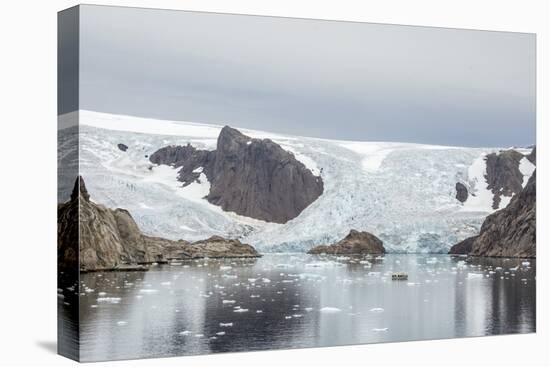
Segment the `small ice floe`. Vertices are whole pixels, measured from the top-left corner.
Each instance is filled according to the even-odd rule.
[[[379,313],[384,312],[384,309],[382,308],[376,307],[378,308],[372,308],[371,307],[370,312]]]
[[[530,264],[530,262],[529,261],[525,261],[520,264],[523,266],[529,266]]]
[[[227,333],[224,331],[219,331],[221,332],[217,332],[216,335],[221,336],[225,335]]]
[[[292,319],[292,316],[285,316],[285,319]]]
[[[428,264],[436,264],[438,262],[437,258],[433,257],[426,260],[427,265]]]
[[[117,324],[118,326],[122,326],[127,325],[127,321],[118,321]]]
[[[89,306],[92,308],[96,308],[99,306],[96,304]]]
[[[256,313],[263,313],[263,311],[261,310],[256,310]]]
[[[164,286],[170,286],[171,284],[171,282],[169,281],[165,282],[161,282],[161,285]]]
[[[262,282],[265,283],[269,283],[272,281],[270,279],[266,278],[262,278]]]
[[[276,268],[290,268],[293,266],[289,264],[278,264],[277,263]]]
[[[336,313],[341,312],[341,309],[334,307],[324,307],[320,309],[320,312],[325,313]]]
[[[309,307],[307,307],[303,309],[307,312],[309,312],[313,311],[313,308]]]
[[[247,312],[250,310],[242,308],[237,308],[239,309],[236,309],[232,312],[241,313]]]
[[[85,293],[91,293],[95,292],[94,289],[88,288],[86,288],[85,291]]]
[[[508,269],[511,271],[517,271],[519,268],[519,266],[514,267]]]
[[[229,270],[233,269],[232,268],[232,266],[220,266],[220,270],[224,271]]]
[[[377,332],[386,332],[390,329],[386,327],[387,328],[373,328],[372,331]]]
[[[107,293],[105,292],[100,292],[99,291],[98,296],[103,297],[107,295]]]
[[[233,304],[237,302],[234,300],[222,300],[222,304]]]
[[[97,297],[97,302],[102,303],[109,303],[116,304],[120,303],[121,299],[122,298],[116,297],[99,297],[98,299]]]
[[[300,314],[293,314],[292,317],[295,318],[300,318],[304,315]]]
[[[250,278],[249,277],[248,282],[253,283],[255,283],[257,279],[255,278]]]
[[[204,337],[204,334],[196,334],[195,336],[196,338],[200,338]]]
[[[233,322],[229,322],[231,323],[219,323],[219,326],[222,327],[231,327],[233,326]]]
[[[237,275],[234,275],[224,274],[222,277],[229,279],[236,279],[237,277]]]
[[[407,286],[414,286],[417,284],[413,282],[409,282],[408,281]]]
[[[468,279],[479,279],[483,278],[483,274],[479,273],[468,273],[467,278]]]
[[[144,294],[152,294],[157,293],[157,290],[155,289],[141,289],[139,292],[139,293]]]
[[[372,277],[378,277],[382,274],[379,272],[371,272],[373,271],[369,272],[368,271],[367,276]]]
[[[259,295],[250,295],[250,298],[258,298],[261,296]]]

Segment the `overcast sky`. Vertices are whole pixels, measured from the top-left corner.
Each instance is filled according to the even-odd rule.
[[[80,18],[80,108],[111,113],[219,124],[307,136],[353,140],[401,141],[466,146],[504,146],[533,144],[535,140],[535,36],[531,34],[509,33],[251,16],[95,6],[81,6]]]

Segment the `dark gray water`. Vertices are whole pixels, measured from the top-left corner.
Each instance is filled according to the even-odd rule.
[[[302,254],[268,255],[257,260],[197,260],[174,266],[166,265],[154,267],[149,272],[105,273],[81,274],[80,325],[81,360],[87,361],[274,349],[340,345],[534,332],[536,319],[535,300],[535,260],[456,258],[445,255],[387,255],[382,259],[319,257]],[[407,281],[391,281],[391,271],[405,271],[410,275]]]

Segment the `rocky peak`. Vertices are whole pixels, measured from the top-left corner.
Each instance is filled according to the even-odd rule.
[[[206,198],[210,203],[220,206],[224,211],[231,211],[241,215],[270,222],[285,223],[298,215],[323,193],[323,180],[316,176],[290,153],[269,139],[253,139],[226,125],[219,134],[215,151],[199,150],[191,146],[173,146],[161,148],[150,157],[151,162],[179,167],[178,179],[185,186],[197,181],[203,172],[210,183],[210,190]]]
[[[71,196],[71,201],[76,201],[79,197],[86,201],[90,201],[90,196],[85,185],[84,179],[80,175],[75,181],[75,182]]]

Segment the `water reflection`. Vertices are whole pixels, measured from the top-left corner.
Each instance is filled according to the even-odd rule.
[[[267,255],[257,260],[203,260],[188,262],[181,266],[160,266],[144,273],[99,273],[81,274],[81,357],[85,361],[287,348],[322,346],[531,332],[535,331],[535,263],[521,265],[521,260],[452,258],[448,256],[402,255],[387,255],[382,259],[315,257],[307,255]],[[410,275],[408,281],[391,281],[392,271],[405,271]]]

